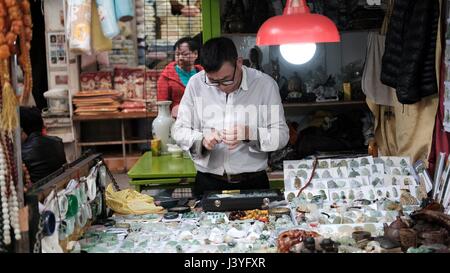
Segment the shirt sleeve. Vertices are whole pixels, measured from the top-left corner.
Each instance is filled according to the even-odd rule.
[[[267,107],[259,107],[258,128],[251,128],[251,134],[254,136],[249,143],[249,148],[250,152],[258,153],[263,152],[272,152],[284,148],[287,144],[289,140],[289,130],[285,119],[284,110],[279,93],[279,88],[275,81],[271,79],[270,84],[267,85],[267,91],[264,102]]]
[[[178,116],[172,131],[173,140],[185,151],[189,152],[194,161],[201,166],[207,166],[209,161],[210,154],[209,152],[205,152],[202,146],[203,134],[201,130],[201,120],[196,111],[194,92],[192,81],[189,81],[184,94],[179,105]]]

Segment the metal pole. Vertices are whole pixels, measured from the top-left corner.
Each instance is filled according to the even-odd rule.
[[[122,146],[123,160],[124,164],[125,172],[128,171],[127,161],[126,152],[126,145],[125,130],[124,119],[121,119],[121,130]]]
[[[24,207],[24,194],[23,196],[24,191],[22,166],[21,147],[21,139],[20,116],[20,111],[17,107],[17,114],[19,118],[18,121],[17,127],[14,132],[14,136],[13,140],[14,144],[14,149],[16,152],[15,158],[16,160],[16,164],[18,172],[18,183],[17,187],[18,197],[17,195],[20,208]],[[17,92],[18,88],[17,69],[18,69],[17,62],[17,57],[15,54],[11,59],[11,82],[13,89]]]
[[[17,114],[19,118],[18,123],[14,132],[13,140],[14,146],[15,156],[15,160],[18,176],[18,181],[16,189],[17,191],[17,197],[19,205],[19,210],[23,209],[25,205],[24,200],[24,195],[23,172],[22,168],[21,145],[21,139],[20,116],[20,110],[18,106],[17,110]],[[17,55],[13,55],[11,58],[11,67],[10,65],[11,73],[11,82],[13,89],[16,93],[18,89],[17,68],[18,70],[17,59]],[[29,252],[29,243],[28,232],[21,232],[22,239],[20,241],[16,241],[15,247],[16,251],[20,253]]]

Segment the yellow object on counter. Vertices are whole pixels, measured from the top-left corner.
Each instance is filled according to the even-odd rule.
[[[161,155],[161,140],[159,139],[155,139],[151,140],[151,148],[152,156],[156,157]]]
[[[156,206],[154,202],[154,198],[148,195],[142,194],[134,190],[130,189],[119,191],[115,191],[110,183],[107,188],[105,193],[106,201],[107,206],[117,213],[122,214],[144,214],[161,213],[164,211],[164,207]]]
[[[351,84],[347,82],[345,83],[343,83],[344,97],[344,101],[350,101],[351,99],[351,92],[352,94]]]

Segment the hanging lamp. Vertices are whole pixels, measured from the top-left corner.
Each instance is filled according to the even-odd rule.
[[[334,22],[327,17],[319,14],[311,14],[305,0],[287,0],[283,15],[275,16],[268,19],[260,28],[257,33],[256,42],[257,45],[280,45],[280,54],[289,62],[295,64],[303,64],[309,61],[314,56],[316,49],[316,43],[340,42],[340,35]]]

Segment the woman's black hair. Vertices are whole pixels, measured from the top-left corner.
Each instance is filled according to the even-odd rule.
[[[183,37],[176,42],[174,46],[174,50],[179,49],[179,48],[182,44],[187,43],[188,47],[191,52],[197,51],[198,53],[199,49],[199,45],[198,44],[193,38],[189,37]]]
[[[219,70],[225,62],[229,62],[233,64],[237,59],[238,56],[236,47],[231,39],[224,37],[219,37],[217,38],[213,38],[209,40],[203,45],[200,58],[200,62],[206,72],[215,72]]]

